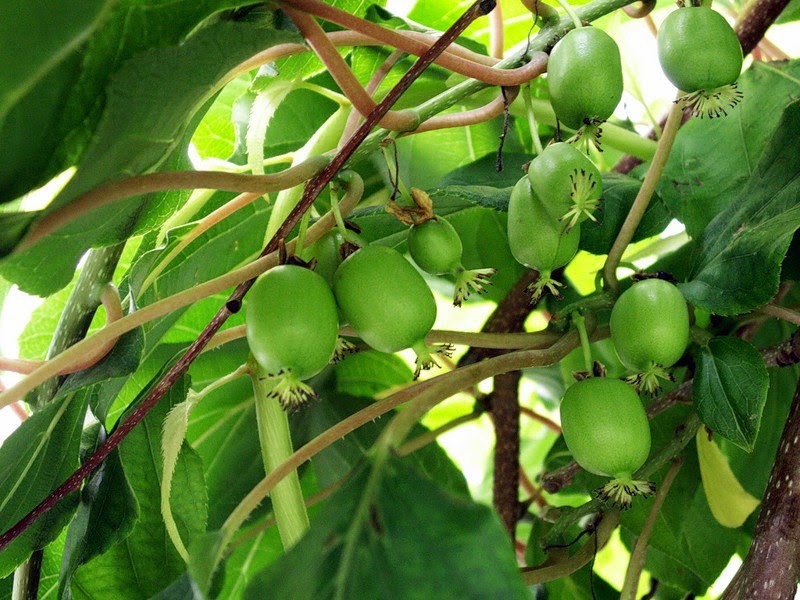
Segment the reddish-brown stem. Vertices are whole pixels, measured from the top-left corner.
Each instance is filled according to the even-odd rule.
[[[504,27],[501,3],[497,3],[494,9],[489,15],[490,56],[502,60],[504,52]]]
[[[112,350],[118,339],[116,336],[104,343],[79,361],[60,371],[57,375],[65,375],[86,369],[100,361]],[[117,321],[123,317],[123,313],[120,296],[115,286],[107,284],[102,291],[100,299],[106,310],[106,324]],[[4,370],[24,374],[30,374],[47,361],[20,359],[12,359],[0,357],[0,370]]]
[[[520,406],[521,413],[530,418],[539,422],[558,435],[561,435],[561,428],[559,424],[525,406]]]
[[[396,49],[389,56],[373,74],[364,90],[371,96],[374,94],[382,82],[397,62],[403,57],[405,53]],[[351,136],[357,127],[361,116],[357,110],[352,110],[349,115],[343,131],[339,147],[345,143]]]
[[[334,45],[310,14],[284,6],[284,10],[298,28],[308,43],[323,63],[328,71],[358,112],[363,116],[370,114],[374,109],[376,104],[369,94],[362,86]],[[379,123],[380,126],[391,131],[409,131],[415,129],[419,124],[417,115],[410,111],[393,111],[389,110]]]
[[[73,220],[89,211],[122,199],[161,191],[191,189],[213,189],[237,192],[250,192],[264,194],[299,185],[320,171],[328,161],[323,157],[317,156],[276,174],[262,175],[252,175],[211,171],[180,171],[149,173],[106,183],[83,194],[39,220],[18,247],[17,251],[24,250]]]
[[[253,279],[239,285],[186,352],[150,391],[142,402],[71,476],[16,524],[0,536],[0,552],[28,528],[31,524],[58,504],[63,498],[79,489],[83,480],[94,471],[169,390],[179,378],[183,376],[211,338],[218,332],[227,319],[241,308],[242,298],[253,284]],[[326,168],[306,185],[301,200],[289,214],[260,255],[265,256],[276,250],[281,241],[285,239],[324,188],[335,176],[364,140],[375,125],[399,98],[445,48],[451,44],[473,20],[491,10],[494,4],[493,0],[477,0],[409,70],[378,105]]]
[[[641,0],[635,3],[623,7],[623,10],[627,16],[637,19],[647,17],[652,12],[656,5],[656,0]]]
[[[20,421],[25,421],[29,416],[23,407],[20,402],[16,402],[9,406],[16,416],[17,416]],[[0,384],[0,391],[2,391],[2,384]]]
[[[280,4],[298,9],[321,18],[325,20],[362,33],[385,44],[418,56],[422,55],[426,50],[426,44],[415,37],[405,35],[362,19],[319,0],[283,0]],[[520,85],[532,79],[524,66],[514,69],[495,69],[490,66],[474,63],[468,65],[450,55],[443,55],[438,62],[440,66],[488,84],[506,87]]]
[[[468,126],[488,121],[502,114],[505,110],[506,102],[511,103],[517,96],[519,92],[519,87],[508,88],[506,92],[508,100],[507,101],[503,98],[502,94],[482,107],[457,113],[450,113],[431,118],[424,122],[413,132],[414,134],[441,129],[447,128]],[[542,72],[544,72],[545,59],[543,62]]]
[[[800,383],[798,383],[789,415],[785,424],[757,521],[749,552],[739,571],[723,595],[723,600],[789,600],[795,597],[800,568],[800,481]]]

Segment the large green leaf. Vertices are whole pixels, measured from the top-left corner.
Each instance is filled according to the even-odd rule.
[[[762,358],[757,350],[746,341],[732,337],[719,337],[711,340],[706,347],[700,348],[696,356],[697,367],[693,389],[693,400],[698,414],[709,429],[747,451],[752,451],[760,426],[761,416],[767,396],[769,377]]]
[[[37,505],[68,477],[78,465],[78,455],[87,402],[84,394],[63,394],[24,422],[0,447],[0,531],[5,532]],[[54,539],[69,519],[78,498],[74,494],[65,499],[52,511],[38,520],[19,537],[0,553],[0,577],[6,576],[19,564],[28,558],[32,550],[42,547]]]
[[[740,105],[733,109],[727,117],[716,119],[692,119],[680,129],[657,190],[673,214],[686,225],[690,235],[696,238],[719,213],[732,206],[739,206],[742,199],[753,200],[739,192],[752,176],[760,171],[757,165],[762,152],[768,147],[774,153],[779,151],[771,137],[786,106],[796,99],[800,77],[800,61],[764,63],[756,60],[750,69],[740,77],[738,84],[744,96]]]
[[[511,599],[529,597],[517,571],[512,549],[497,517],[489,508],[449,494],[397,458],[390,458],[375,474],[369,462],[350,481],[346,487],[333,496],[315,519],[307,535],[271,567],[259,574],[248,587],[244,598],[277,597],[299,600],[333,598],[338,589],[345,597],[380,598],[389,590],[397,597],[438,598],[490,597]],[[476,547],[483,548],[480,553],[473,552]],[[370,476],[377,477],[377,486]]]
[[[139,518],[129,535],[102,554],[79,568],[72,579],[71,589],[74,598],[121,599],[148,598],[166,587],[185,571],[185,565],[167,536],[160,510],[160,484],[162,464],[160,446],[163,420],[171,406],[185,399],[187,388],[185,381],[176,383],[167,395],[124,440],[119,447],[119,454],[124,472],[139,505]],[[172,486],[171,504],[181,537],[186,544],[205,533],[206,525],[207,503],[202,463],[198,455],[186,445],[179,455]]]
[[[0,164],[0,202],[7,202],[46,179],[48,171],[53,174],[50,158],[55,147],[60,143],[59,124],[81,68],[81,52],[87,39],[96,34],[109,19],[113,2],[109,0],[89,0],[76,4],[68,0],[32,0],[21,3],[4,2],[0,24],[0,63],[3,67],[0,77],[0,153],[5,158]]]
[[[225,75],[235,65],[266,46],[295,39],[292,35],[250,24],[224,21],[200,30],[181,45],[146,52],[125,63],[113,77],[103,118],[80,162],[78,171],[48,210],[66,204],[80,194],[106,181],[141,173],[157,167],[187,140],[187,127],[219,89]],[[137,197],[123,200],[89,212],[61,228],[58,235],[50,236],[22,252],[7,258],[2,266],[2,273],[26,289],[44,296],[64,285],[80,255],[89,247],[121,241],[164,220],[174,207],[165,206],[163,194],[145,198]]]
[[[724,315],[740,314],[766,303],[777,291],[782,261],[790,244],[794,232],[800,225],[800,108],[800,102],[794,102],[784,112],[781,121],[747,184],[740,191],[735,202],[713,219],[698,240],[699,250],[693,271],[688,282],[681,285],[681,290],[690,302],[713,313]]]
[[[77,511],[68,529],[64,549],[60,575],[57,580],[58,597],[68,600],[72,596],[70,586],[72,575],[79,566],[105,551],[126,537],[131,531],[138,516],[139,508],[136,497],[126,477],[119,455],[119,451],[115,450],[89,479],[84,488]]]
[[[684,462],[669,491],[650,539],[650,548],[656,551],[651,562],[649,553],[646,567],[655,577],[682,587],[692,585],[689,590],[700,595],[715,581],[727,564],[741,536],[738,531],[725,528],[717,523],[710,512],[702,485],[694,444],[689,444],[684,453]],[[680,426],[690,409],[677,406],[651,422],[653,452],[657,451],[673,439],[676,427]],[[622,526],[625,531],[638,535],[653,503],[653,498],[636,500],[631,510],[622,514]],[[654,478],[658,485],[663,473]]]

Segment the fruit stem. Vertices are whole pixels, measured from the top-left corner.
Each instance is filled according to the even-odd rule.
[[[557,0],[558,4],[563,8],[572,21],[576,29],[582,27],[582,22],[580,18],[577,14],[574,9],[567,0]]]
[[[543,148],[541,140],[538,133],[538,126],[532,100],[531,93],[530,84],[529,84],[522,87],[522,94],[533,144],[534,154],[539,155],[543,152]]]
[[[616,274],[616,269],[625,250],[630,243],[639,225],[649,204],[665,166],[678,130],[681,124],[683,113],[683,103],[679,98],[673,105],[670,111],[654,156],[641,187],[609,253],[603,269],[603,277],[607,287],[614,292],[618,292],[619,284]]]
[[[288,415],[281,407],[277,399],[269,395],[277,381],[268,377],[251,355],[248,364],[254,392],[258,432],[265,472],[269,474],[294,453],[288,422]],[[273,488],[270,495],[279,533],[284,550],[289,550],[305,533],[310,526],[298,474],[295,468]]]
[[[310,220],[311,211],[306,211],[300,221],[295,249],[295,254],[298,258],[303,259],[303,255],[305,248],[305,239]]]
[[[575,314],[573,317],[573,321],[579,334],[583,356],[585,370],[591,372],[593,367],[593,363],[590,343],[585,323],[585,317],[580,314]]]
[[[649,540],[668,492],[683,462],[682,457],[678,456],[673,462],[658,490],[641,532],[636,541],[629,560],[624,583],[620,596],[620,600],[636,600],[639,581],[644,566]]]

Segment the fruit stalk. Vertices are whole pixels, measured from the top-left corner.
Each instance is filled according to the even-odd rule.
[[[269,395],[274,384],[252,356],[248,364],[254,392],[258,432],[265,472],[270,474],[289,457],[294,453],[289,427],[287,413],[275,398]],[[270,495],[279,534],[285,551],[294,546],[309,528],[309,521],[297,471],[293,469],[275,486]]]
[[[603,276],[606,286],[614,291],[618,291],[619,285],[616,275],[616,269],[625,250],[630,243],[637,228],[643,217],[653,195],[657,184],[664,169],[683,116],[683,105],[679,102],[675,102],[671,109],[655,154],[643,183],[609,253],[603,269]]]

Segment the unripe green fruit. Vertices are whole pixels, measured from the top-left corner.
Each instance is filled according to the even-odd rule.
[[[422,223],[414,225],[409,230],[407,241],[409,253],[414,261],[423,271],[437,275],[452,274],[460,268],[463,248],[459,235],[450,223],[443,219],[435,217]]]
[[[246,335],[251,352],[264,371],[271,375],[277,375],[283,371],[290,371],[293,378],[303,381],[319,373],[331,361],[338,334],[338,318],[336,304],[330,288],[322,277],[309,269],[292,265],[281,265],[270,270],[259,277],[247,295],[246,310]]]
[[[671,82],[682,91],[691,92],[714,89],[734,83],[740,74],[743,60],[741,45],[733,29],[722,15],[707,6],[681,8],[669,14],[659,28],[657,40],[659,60],[666,75]]]
[[[572,225],[582,222],[588,218],[602,195],[602,180],[599,170],[587,156],[570,144],[559,142],[546,147],[541,154],[532,160],[528,169],[528,176],[533,190],[540,199],[547,212],[555,219],[564,219],[574,216]]]
[[[606,33],[600,29],[589,26],[575,29],[567,33],[555,46],[550,55],[547,77],[551,103],[559,120],[569,128],[578,129],[584,125],[586,120],[604,121],[611,115],[621,99],[623,84],[620,53],[616,42]]]
[[[564,232],[561,224],[549,214],[531,187],[527,176],[520,179],[512,191],[508,209],[508,230],[509,244],[512,254],[517,261],[526,266],[541,271],[549,271],[565,265],[574,257],[577,252],[580,239],[580,227],[576,226],[570,232]]]
[[[586,470],[599,475],[617,478],[628,478],[643,465],[649,455],[651,440],[649,423],[640,398],[630,385],[618,379],[592,378],[574,384],[567,389],[562,400],[560,409],[563,434],[567,446],[578,464]]]
[[[424,279],[414,267],[396,250],[382,246],[367,246],[352,254],[341,265],[334,276],[334,293],[337,301],[348,322],[365,342],[375,349],[386,352],[395,352],[412,346],[423,340],[433,325],[436,317],[436,302]]]
[[[689,342],[689,313],[684,297],[675,285],[660,279],[645,279],[634,284],[619,297],[612,310],[610,320],[611,337],[621,361],[629,368],[636,371],[647,370],[653,363],[663,367],[670,367],[682,356]]]
[[[317,262],[314,271],[325,279],[328,284],[332,286],[334,273],[342,261],[339,251],[340,239],[337,231],[333,230],[328,232],[310,246],[308,252]]]

